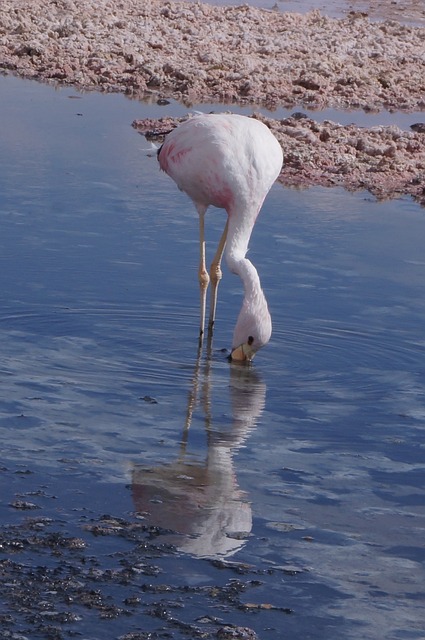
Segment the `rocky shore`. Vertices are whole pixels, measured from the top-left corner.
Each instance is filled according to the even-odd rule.
[[[425,111],[425,29],[392,21],[371,21],[365,13],[353,11],[344,19],[329,18],[314,10],[304,15],[259,9],[247,6],[217,7],[195,2],[84,0],[3,0],[0,7],[0,70],[43,81],[74,85],[79,88],[124,93],[132,97],[157,99],[174,98],[190,106],[204,102],[248,104],[273,110],[278,107],[319,109],[324,108],[407,111]],[[313,184],[340,185],[350,189],[368,189],[380,199],[408,194],[425,204],[425,126],[415,121],[415,130],[405,132],[393,126],[368,129],[327,122],[321,124],[297,115],[283,120],[266,119],[268,124],[278,137],[284,150],[285,166],[281,179],[286,184],[301,186]]]
[[[379,126],[367,129],[351,125],[344,126],[330,121],[318,122],[308,117],[303,112],[296,112],[290,117],[278,120],[258,114],[253,116],[266,123],[280,141],[284,155],[284,164],[279,180],[284,186],[303,188],[314,185],[327,186],[340,186],[352,191],[365,189],[381,200],[409,195],[425,207],[425,133],[423,125],[413,127],[423,132],[406,132],[395,126]],[[149,139],[162,141],[165,134],[178,125],[181,119],[161,118],[157,120],[137,120],[132,125]]]

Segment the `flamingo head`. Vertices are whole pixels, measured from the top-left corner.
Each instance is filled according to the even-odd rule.
[[[243,305],[234,331],[233,340],[233,345],[230,357],[230,360],[236,362],[251,362],[258,350],[269,342],[271,336],[272,328],[271,319],[264,296],[260,296],[260,303],[252,306],[246,301]]]
[[[253,346],[254,340],[253,336],[249,336],[247,341],[232,349],[230,357],[230,361],[241,362],[251,362],[255,355],[256,351]]]

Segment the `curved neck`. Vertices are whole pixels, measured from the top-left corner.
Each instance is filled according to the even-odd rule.
[[[244,295],[245,299],[251,299],[258,296],[264,297],[261,287],[260,279],[256,268],[248,258],[240,256],[235,256],[230,253],[226,253],[226,261],[230,270],[241,278],[244,288]]]
[[[243,215],[245,216],[229,215],[229,224],[225,254],[227,264],[230,270],[241,278],[244,288],[244,299],[234,331],[233,342],[233,349],[250,339],[254,341],[253,346],[255,351],[269,341],[271,333],[271,320],[266,299],[262,290],[259,276],[256,269],[249,259],[245,258],[256,215]]]
[[[251,213],[240,215],[236,212],[229,214],[228,230],[225,251],[226,262],[230,270],[241,278],[244,286],[245,296],[249,296],[255,292],[261,291],[261,286],[259,277],[256,269],[249,259],[245,258],[248,250],[248,245],[257,215],[256,211]]]

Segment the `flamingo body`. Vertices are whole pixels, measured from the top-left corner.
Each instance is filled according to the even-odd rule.
[[[230,270],[240,276],[243,282],[245,297],[233,334],[232,359],[251,360],[256,351],[270,340],[271,332],[271,319],[256,268],[246,257],[250,237],[257,217],[266,196],[281,170],[283,158],[281,147],[266,125],[255,119],[233,114],[210,114],[196,116],[184,122],[168,135],[158,154],[160,166],[193,201],[199,213],[201,226],[201,264],[199,273],[201,286],[201,335],[203,331],[202,304],[202,290],[206,288],[210,279],[206,272],[203,230],[205,212],[209,206],[224,208],[229,216],[210,274],[215,298],[218,281],[221,277],[220,263],[223,250]],[[209,327],[211,331],[214,320],[215,300],[212,305]]]

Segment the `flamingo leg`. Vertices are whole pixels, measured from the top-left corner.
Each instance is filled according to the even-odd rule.
[[[205,237],[204,226],[205,210],[198,208],[200,225],[200,260],[198,274],[200,289],[200,338],[202,338],[204,332],[206,309],[206,295],[210,279],[209,275],[206,268],[205,253]]]
[[[211,288],[211,292],[210,311],[208,329],[210,335],[212,333],[215,317],[216,307],[217,303],[218,285],[222,277],[221,262],[227,238],[228,228],[228,218],[226,224],[219,242],[216,253],[211,264],[210,270]]]

